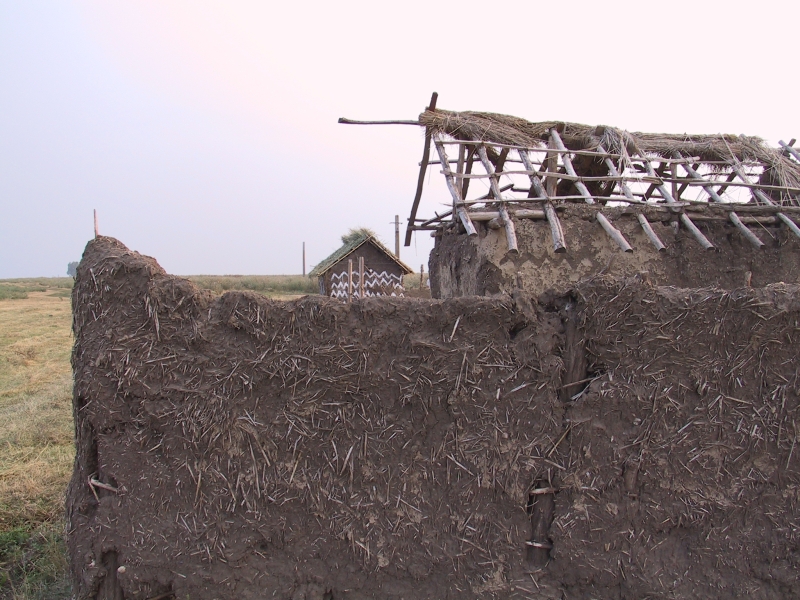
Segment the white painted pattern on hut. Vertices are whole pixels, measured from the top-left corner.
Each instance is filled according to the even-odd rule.
[[[403,297],[405,290],[400,276],[386,271],[380,273],[365,267],[364,282],[364,296],[388,296]],[[343,270],[340,274],[331,274],[330,297],[347,301],[349,289],[348,272]],[[360,298],[360,274],[354,270],[353,275],[352,298]]]

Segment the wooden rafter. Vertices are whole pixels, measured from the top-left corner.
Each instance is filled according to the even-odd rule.
[[[493,175],[490,179],[490,185],[493,196],[498,202],[499,217],[505,230],[508,247],[509,252],[518,253],[518,248],[515,227],[513,221],[509,215],[501,194],[498,182],[498,177],[488,157],[485,146],[482,145],[478,147],[478,154],[481,161],[488,174]],[[498,164],[502,167],[502,162],[498,160]],[[501,154],[503,162],[506,158]],[[504,151],[507,156],[507,151]]]
[[[730,211],[728,214],[730,220],[744,236],[754,247],[762,249],[765,247],[764,243],[745,225],[734,211]],[[708,193],[712,201],[719,203],[725,203],[725,200],[717,194],[711,184],[703,185],[703,189]],[[691,177],[704,182],[705,180],[700,173],[687,163],[682,166]]]
[[[704,248],[708,250],[714,249],[714,245],[708,240],[685,213],[681,211],[679,219],[691,234],[700,244]],[[665,201],[670,204],[675,204],[676,202],[666,185],[662,184],[657,187]],[[656,175],[649,160],[646,160],[644,164],[649,175],[655,177]]]
[[[531,185],[529,193],[529,197],[535,197],[544,199],[544,209],[550,228],[553,241],[554,252],[559,253],[566,252],[567,247],[563,232],[563,229],[550,199],[547,194],[539,176],[534,170],[527,150],[518,150],[519,157],[528,173]]]
[[[448,159],[444,145],[439,141],[438,136],[434,135],[434,142],[441,161],[446,180],[447,186],[453,201],[453,211],[458,217],[465,228],[469,236],[477,235],[477,231],[474,226],[466,209],[458,189],[451,169],[450,168]]]
[[[781,221],[798,237],[800,237],[800,228],[798,228],[797,224],[782,212],[776,214],[777,218]],[[756,202],[762,202],[767,205],[774,206],[775,204],[770,198],[759,189],[751,189],[752,196]],[[738,177],[744,181],[749,181],[738,163],[733,163],[732,166],[733,171]]]
[[[638,213],[637,218],[647,237],[659,252],[665,251],[666,247],[655,232],[644,214]],[[605,156],[604,161],[608,169],[611,176],[615,177],[620,175],[619,171],[610,157]],[[635,201],[633,194],[626,182],[622,179],[619,184],[621,190],[628,200]],[[598,145],[598,150],[604,154],[605,150],[602,145]]]

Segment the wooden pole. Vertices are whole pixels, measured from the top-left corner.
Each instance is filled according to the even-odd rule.
[[[797,237],[800,237],[800,229],[795,222],[788,218],[784,213],[781,212],[776,214],[777,218],[781,220]],[[760,200],[763,204],[774,206],[775,204],[765,193],[758,189],[751,189],[751,193],[758,202]],[[738,164],[732,164],[733,171],[743,182],[749,182],[745,174],[739,166]]]
[[[395,215],[395,254],[398,259],[400,258],[400,240],[399,225],[400,227],[399,215]]]
[[[783,140],[779,140],[779,144],[784,150],[788,154],[789,154],[797,160],[800,161],[800,153],[792,147],[792,144],[786,144]]]
[[[365,269],[364,256],[359,257],[359,299],[364,299],[364,279]]]
[[[619,246],[624,252],[632,252],[633,248],[629,244],[620,231],[614,227],[608,219],[599,211],[596,215],[597,220],[608,234]]]
[[[305,242],[303,242],[302,245],[302,273],[305,278],[306,275],[306,255]]]
[[[578,176],[575,170],[566,148],[556,128],[552,128],[550,131],[550,138],[557,149],[565,153],[563,153],[561,158],[568,175],[577,178]],[[576,180],[574,184],[578,191],[585,199],[587,204],[593,204],[594,200],[588,189],[582,181],[578,181]]]
[[[449,163],[445,148],[439,139],[435,137],[434,142],[442,163],[443,171],[445,175],[447,186],[453,201],[453,209],[465,228],[468,236],[477,235],[477,231],[471,221],[455,183],[452,171],[449,166]],[[406,245],[410,244],[408,235],[407,234]]]
[[[619,230],[615,228],[603,213],[598,212],[596,218],[603,228],[624,252],[633,252],[632,248]],[[577,180],[573,183],[579,192],[584,197],[586,204],[594,204],[595,202],[590,192],[583,182]],[[550,129],[550,144],[559,150],[563,151],[567,150],[556,128]],[[578,176],[575,170],[569,155],[565,152],[561,157],[565,169],[568,175],[577,178]]]
[[[544,204],[544,209],[546,217],[550,227],[554,250],[555,253],[562,253],[566,252],[566,244],[561,224],[543,186],[539,177],[534,171],[533,166],[530,160],[527,150],[517,150],[520,158],[526,170],[532,172],[528,175],[531,183],[531,190],[536,196],[547,200]]]
[[[470,175],[472,171],[474,159],[474,152],[472,146],[467,146],[467,158],[465,172],[466,175]],[[466,199],[469,186],[470,180],[469,178],[465,178],[462,183],[461,194],[461,199]]]
[[[478,147],[478,153],[481,161],[487,173],[492,176],[489,181],[490,183],[490,188],[499,204],[498,207],[501,221],[505,229],[506,238],[509,252],[514,253],[518,253],[518,247],[514,224],[503,201],[498,182],[498,177],[488,157],[485,146],[482,145]]]
[[[654,231],[646,216],[640,213],[637,217],[647,237],[659,252],[665,251],[666,247]],[[618,170],[612,159],[606,156],[604,160],[611,176],[621,176]],[[633,194],[625,181],[621,180],[620,187],[625,197],[630,200],[635,201]],[[598,145],[598,151],[605,153],[605,150],[602,145]]]
[[[681,212],[679,219],[705,250],[713,250],[714,246],[702,233],[685,213]],[[676,203],[667,186],[663,184],[657,186],[663,198],[668,204],[672,204]],[[650,160],[645,160],[644,165],[648,174],[652,177],[657,177]]]
[[[657,235],[644,214],[638,213],[637,218],[643,230],[648,238],[658,251],[659,252],[665,251],[666,247]]]
[[[410,246],[413,230],[416,220],[416,216],[422,193],[425,176],[427,172],[428,160],[429,160],[432,131],[430,127],[426,127],[423,156],[420,167],[416,191],[406,232],[405,241],[405,246]],[[437,93],[433,92],[429,105],[426,110],[431,111],[435,110],[438,97]]]
[[[731,210],[728,214],[730,220],[753,246],[760,249],[764,249],[765,245],[741,220],[735,212]],[[723,198],[717,194],[711,185],[703,186],[703,188],[709,195],[712,201],[719,203],[724,203]],[[704,180],[702,176],[692,166],[687,163],[683,167],[691,177],[698,180]]]
[[[348,288],[347,301],[348,303],[352,302],[353,290],[352,278],[353,274],[353,260],[349,258],[348,263]]]
[[[424,283],[424,264],[421,264],[420,269],[420,290],[422,290]]]
[[[96,238],[99,236],[98,223],[97,213],[96,209],[93,210],[94,214],[94,237]]]

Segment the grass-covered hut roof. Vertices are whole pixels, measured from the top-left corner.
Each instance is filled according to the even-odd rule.
[[[319,277],[324,275],[330,268],[365,244],[370,243],[375,246],[398,264],[405,274],[409,274],[415,271],[401,261],[385,246],[380,242],[372,231],[363,228],[361,229],[352,230],[347,234],[342,237],[343,245],[329,256],[316,265],[309,273],[309,277]]]

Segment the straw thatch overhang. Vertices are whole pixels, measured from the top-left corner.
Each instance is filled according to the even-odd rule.
[[[356,122],[340,118],[343,123],[391,123],[417,125],[425,128],[425,143],[416,193],[406,231],[405,246],[409,245],[413,231],[458,227],[471,236],[477,234],[475,222],[486,222],[491,229],[504,229],[510,253],[518,251],[514,219],[539,219],[548,221],[555,252],[565,252],[568,246],[559,219],[559,210],[570,203],[590,206],[600,226],[623,251],[632,252],[632,247],[603,211],[605,207],[628,206],[655,249],[666,248],[649,223],[654,218],[674,220],[705,249],[715,248],[687,214],[703,210],[705,220],[729,221],[756,249],[765,246],[751,226],[780,225],[800,236],[795,219],[800,218],[800,153],[793,148],[794,140],[774,148],[758,137],[725,134],[707,135],[632,133],[618,128],[551,121],[531,122],[512,116],[479,112],[455,112],[437,109],[435,93],[428,108],[414,121]],[[447,182],[449,208],[426,218],[417,216],[428,167],[438,165]]]

